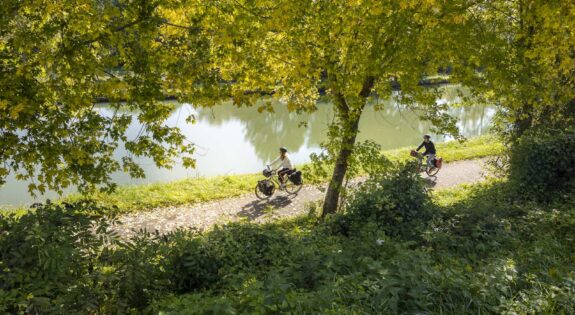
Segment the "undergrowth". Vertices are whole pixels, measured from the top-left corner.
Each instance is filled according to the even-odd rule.
[[[166,235],[140,233],[127,242],[117,238],[109,227],[108,211],[92,204],[44,205],[20,218],[4,217],[0,218],[0,312],[17,313],[88,313],[99,314],[139,312],[161,314],[531,314],[572,314],[575,310],[575,196],[572,190],[567,190],[545,203],[516,196],[510,182],[501,180],[427,193],[418,176],[410,176],[409,169],[395,167],[389,174],[373,178],[362,191],[350,197],[345,211],[320,222],[311,207],[310,215],[268,224],[237,223],[218,227],[204,234],[189,230],[179,230]]]

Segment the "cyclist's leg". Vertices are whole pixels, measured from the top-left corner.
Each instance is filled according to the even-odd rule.
[[[286,175],[289,171],[289,169],[288,168],[282,168],[282,169],[278,171],[278,175],[280,183],[282,184],[286,181],[284,179],[285,173]]]
[[[418,172],[421,171],[422,167],[422,161],[424,157],[421,153],[418,152],[416,156],[415,156],[417,163],[416,167]]]
[[[427,157],[427,166],[430,168],[434,167],[433,163],[434,157],[435,159],[435,154],[428,154]]]

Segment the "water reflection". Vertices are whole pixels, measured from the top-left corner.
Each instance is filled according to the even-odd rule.
[[[332,121],[334,113],[330,104],[320,102],[316,113],[299,115],[288,111],[284,104],[276,104],[274,113],[258,113],[257,107],[237,108],[229,102],[209,109],[195,109],[191,104],[177,104],[166,124],[180,127],[187,138],[198,146],[196,154],[197,166],[194,170],[184,169],[179,163],[171,170],[157,168],[150,159],[142,159],[138,161],[146,171],[147,178],[143,180],[132,180],[125,174],[115,174],[114,179],[120,184],[134,184],[147,182],[170,181],[188,177],[246,173],[259,171],[265,163],[275,158],[278,153],[278,147],[285,146],[290,150],[292,159],[297,164],[308,162],[310,153],[319,151],[319,145],[325,138],[328,124]],[[389,100],[376,100],[367,107],[361,120],[359,140],[372,139],[386,149],[420,144],[422,134],[427,133],[430,127],[428,123],[420,121],[416,114]],[[488,130],[491,119],[495,111],[491,106],[478,106],[451,107],[450,114],[458,119],[458,125],[464,135],[470,137],[480,135]],[[27,194],[27,183],[16,181],[12,176],[6,185],[0,189],[0,205],[29,203],[33,201]],[[450,104],[457,103],[465,91],[455,87],[444,87],[441,101]],[[128,130],[128,137],[136,137],[141,126],[135,121]],[[198,121],[192,125],[186,123],[184,118],[193,113]],[[111,115],[113,111],[102,105],[99,109],[106,115]],[[121,150],[115,153],[117,158],[123,156],[125,152]],[[300,127],[301,122],[306,122],[308,127]],[[436,137],[436,141],[444,141],[444,137]]]

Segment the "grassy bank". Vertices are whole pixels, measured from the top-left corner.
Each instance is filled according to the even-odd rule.
[[[473,138],[461,143],[457,141],[452,141],[436,144],[438,155],[442,157],[446,163],[457,161],[482,158],[496,155],[502,152],[504,148],[501,142],[496,137],[489,135]],[[411,158],[408,153],[414,148],[411,147],[406,147],[387,151],[383,152],[391,161],[404,161]]]
[[[248,193],[252,193],[258,179],[263,178],[258,174],[248,174],[244,175],[234,175],[180,180],[168,183],[156,183],[143,185],[125,186],[119,187],[115,193],[109,195],[105,194],[96,194],[90,197],[107,206],[116,205],[121,212],[130,212],[155,208],[199,203],[233,197]],[[444,157],[444,161],[451,162],[460,160],[480,158],[497,154],[502,151],[502,145],[492,136],[484,136],[471,139],[463,143],[454,141],[436,144],[440,156]],[[413,148],[402,148],[383,152],[388,158],[395,161],[406,160],[410,158],[408,153]],[[64,201],[78,201],[81,197],[76,195],[65,197]]]

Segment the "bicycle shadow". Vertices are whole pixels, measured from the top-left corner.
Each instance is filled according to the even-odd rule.
[[[437,184],[437,176],[427,176],[429,177],[424,177],[423,180],[424,183],[427,188],[432,188],[436,186]]]
[[[297,195],[281,195],[274,198],[266,200],[255,200],[243,206],[241,210],[237,214],[239,217],[246,218],[250,221],[254,220],[260,217],[268,212],[268,209],[278,209],[286,207],[292,204],[293,200]]]

